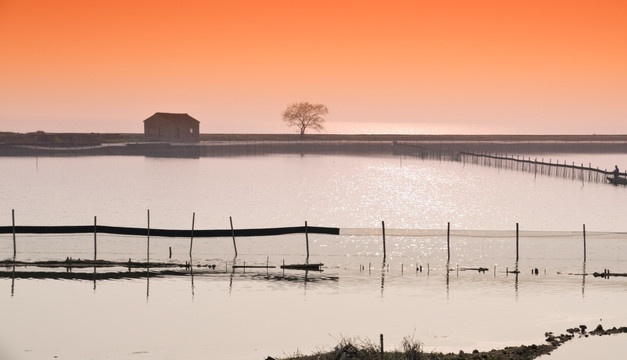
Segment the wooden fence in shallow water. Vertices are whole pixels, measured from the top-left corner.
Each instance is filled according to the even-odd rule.
[[[382,252],[384,264],[387,256],[386,247],[386,233],[385,222],[381,220],[381,228],[348,228],[309,226],[306,220],[304,226],[244,229],[234,229],[232,220],[230,217],[231,229],[198,230],[194,228],[195,213],[193,214],[191,229],[186,230],[176,229],[150,229],[150,211],[148,211],[147,228],[119,227],[99,225],[95,216],[93,225],[71,226],[15,226],[15,213],[13,209],[11,226],[0,226],[0,234],[13,234],[13,260],[2,262],[6,265],[11,262],[16,263],[17,251],[16,234],[93,234],[93,247],[94,251],[93,266],[97,266],[97,237],[98,233],[105,234],[139,236],[146,236],[146,266],[150,265],[150,236],[190,238],[189,255],[191,260],[194,238],[205,238],[232,237],[235,257],[237,257],[236,237],[252,237],[275,236],[294,234],[305,234],[306,256],[309,260],[309,234],[314,234],[352,236],[382,236]],[[451,253],[450,240],[452,236],[470,237],[501,238],[515,237],[515,260],[519,260],[519,226],[517,222],[514,230],[457,230],[451,231],[451,224],[448,222],[446,230],[412,229],[388,229],[387,236],[413,237],[436,236],[446,236],[447,261],[451,260]],[[587,254],[586,245],[586,228],[584,224],[581,232],[566,232],[566,236],[583,236],[583,258],[585,263]],[[527,231],[523,236],[534,237],[544,237],[565,236],[562,232],[552,232],[556,234],[548,235],[544,232]],[[607,235],[619,235],[622,239],[627,233],[596,233]],[[170,258],[172,253],[170,247]]]
[[[328,227],[308,226],[306,220],[304,226],[286,227],[241,229],[234,229],[232,219],[230,218],[231,229],[194,230],[195,214],[193,214],[191,229],[158,229],[150,228],[150,211],[147,212],[147,228],[121,227],[97,225],[97,217],[94,217],[94,225],[66,226],[15,226],[15,211],[12,209],[12,226],[0,226],[0,234],[13,234],[13,256],[15,260],[17,253],[16,234],[94,234],[94,262],[97,258],[97,234],[129,235],[134,236],[147,236],[147,263],[150,263],[150,237],[177,237],[190,238],[190,246],[189,255],[192,256],[193,241],[194,237],[201,238],[232,237],[235,254],[237,257],[236,237],[248,237],[275,236],[301,233],[305,234],[307,253],[309,259],[309,247],[308,234],[315,234],[340,235],[340,229],[335,227]]]
[[[552,158],[546,163],[543,157],[539,162],[538,158],[534,159],[511,155],[487,154],[467,152],[459,152],[461,162],[493,167],[504,168],[544,175],[568,178],[575,180],[593,182],[607,182],[607,176],[614,176],[614,172],[606,169],[593,168],[591,164],[586,167],[583,163],[579,166],[572,162],[572,164],[560,163],[558,161],[552,162]],[[627,173],[619,173],[619,176],[627,176]]]

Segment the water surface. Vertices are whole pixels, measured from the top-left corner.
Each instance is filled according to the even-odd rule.
[[[138,359],[199,358],[255,359],[333,347],[344,337],[377,338],[383,332],[389,349],[399,346],[403,336],[412,335],[424,343],[426,350],[463,351],[543,342],[545,331],[561,332],[578,324],[623,326],[627,321],[623,308],[627,295],[625,278],[604,279],[582,274],[607,269],[627,273],[626,227],[623,218],[627,208],[627,188],[451,162],[392,157],[280,155],[258,157],[175,159],[131,157],[3,158],[0,164],[5,186],[0,189],[4,225],[11,225],[11,209],[15,209],[17,225],[90,225],[96,219],[102,225],[143,227],[147,222],[147,208],[152,228],[189,229],[195,212],[195,229],[229,228],[229,215],[237,228],[313,225],[341,227],[342,236],[310,235],[310,261],[325,263],[323,273],[258,269],[232,272],[231,264],[304,263],[306,251],[304,235],[237,239],[238,258],[235,260],[232,238],[194,239],[193,265],[216,265],[216,269],[198,268],[184,276],[101,281],[0,278],[0,306],[4,307],[7,326],[0,329],[0,358],[37,359],[56,356],[67,359]],[[93,258],[93,235],[19,235],[17,239],[18,260]],[[98,257],[109,260],[146,259],[146,238],[98,234]],[[150,251],[152,261],[189,261],[190,239],[151,238]],[[12,235],[0,236],[0,252],[4,258],[12,257]],[[592,162],[619,162],[615,156],[588,155]],[[587,261],[583,261],[582,224],[587,228]],[[380,221],[385,221],[387,237],[384,263]],[[515,224],[520,226],[519,259],[516,263]],[[450,262],[447,255],[446,225],[451,222]],[[458,270],[468,267],[487,267],[486,273]],[[520,269],[517,275],[504,270]]]

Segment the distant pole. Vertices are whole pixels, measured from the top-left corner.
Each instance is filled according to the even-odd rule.
[[[383,253],[384,261],[386,258],[386,249],[385,232],[385,226],[384,221],[381,222],[382,226],[382,230],[383,248]]]
[[[94,216],[94,261],[96,261],[97,257],[97,218],[98,217]]]
[[[189,254],[191,260],[192,255],[193,241],[194,234],[195,216],[195,212],[193,212],[192,223],[191,233],[190,244],[190,249]]]
[[[147,213],[147,266],[149,263],[150,243],[150,211],[148,208]]]
[[[584,223],[583,226],[583,239],[584,257],[584,262],[586,262],[587,253],[586,246],[586,227]]]
[[[447,255],[447,260],[450,261],[450,222],[448,222],[447,225],[447,251],[448,257]]]
[[[16,238],[15,219],[15,212],[13,208],[12,211],[12,223],[13,241],[13,257],[15,261],[16,255]]]
[[[516,223],[516,262],[520,261],[519,260],[519,223]]]
[[[305,223],[305,227],[306,243],[307,259],[309,259],[309,249],[308,232],[308,225],[306,220]]]
[[[233,225],[232,218],[231,216],[229,217],[230,221],[231,231],[233,243],[235,253],[235,257],[237,257],[238,252],[237,251],[236,242],[235,238]]]

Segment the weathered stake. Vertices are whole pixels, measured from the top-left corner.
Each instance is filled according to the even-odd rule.
[[[447,260],[450,261],[450,222],[448,222],[447,225]]]
[[[386,258],[386,249],[385,232],[385,226],[384,221],[381,222],[382,226],[382,230],[383,246],[383,255],[384,261]]]
[[[13,241],[13,257],[15,261],[16,255],[16,239],[15,220],[15,212],[13,208],[12,211],[12,223]]]
[[[384,358],[384,349],[383,334],[380,334],[380,347],[381,351],[380,349],[381,359],[383,360]]]
[[[235,238],[233,225],[232,218],[230,215],[229,219],[230,221],[231,231],[233,242],[234,249],[235,253],[235,257],[237,257],[237,251],[236,242]]]
[[[97,218],[98,217],[94,216],[94,261],[96,261],[97,257]]]
[[[583,242],[584,258],[584,262],[586,262],[587,253],[586,246],[586,228],[584,223],[583,226]]]
[[[308,232],[308,225],[306,220],[305,222],[305,227],[306,243],[306,247],[307,259],[309,259],[309,249]]]
[[[147,213],[147,266],[149,263],[150,243],[150,211],[148,208]]]
[[[519,223],[516,223],[516,262],[520,261],[519,260]]]
[[[193,212],[192,223],[191,232],[190,245],[190,249],[189,254],[191,260],[192,254],[193,242],[194,234],[195,216],[195,212]]]

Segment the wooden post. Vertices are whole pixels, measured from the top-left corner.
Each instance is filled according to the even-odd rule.
[[[231,231],[233,242],[234,249],[235,253],[235,257],[237,257],[238,252],[237,251],[236,242],[235,238],[233,225],[232,218],[231,216],[229,217],[230,221]]]
[[[195,212],[193,212],[192,223],[191,231],[190,246],[190,250],[189,252],[190,260],[192,257],[193,240],[194,234],[195,216]],[[191,263],[191,259],[190,261]]]
[[[386,258],[386,250],[385,233],[385,226],[384,221],[381,222],[382,226],[382,230],[383,248],[383,255],[384,261]]]
[[[520,261],[519,260],[519,223],[516,223],[516,262]]]
[[[97,257],[97,218],[98,217],[94,216],[94,261],[96,261]]]
[[[305,222],[305,229],[306,241],[306,245],[307,259],[309,259],[309,249],[308,232],[308,225],[306,220]]]
[[[148,208],[147,213],[147,266],[149,263],[150,243],[150,211]]]
[[[450,261],[450,222],[448,222],[447,225],[447,260]]]
[[[381,355],[381,359],[383,360],[384,358],[384,349],[383,334],[380,334],[380,341]]]
[[[584,262],[586,262],[587,253],[586,248],[586,228],[584,223],[583,226],[583,240],[584,258]]]
[[[15,212],[13,208],[12,211],[12,223],[13,241],[13,257],[15,261],[16,255],[16,239],[15,220]]]

